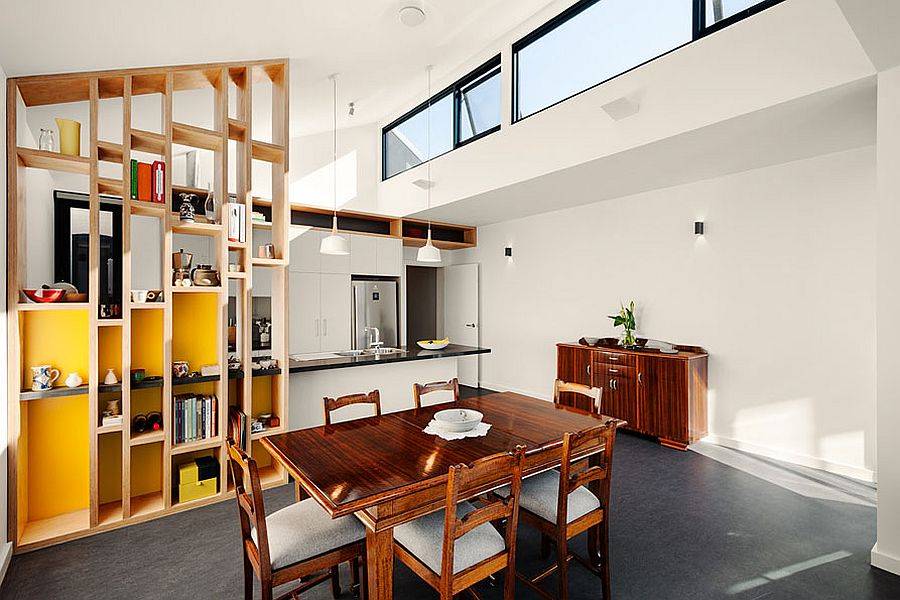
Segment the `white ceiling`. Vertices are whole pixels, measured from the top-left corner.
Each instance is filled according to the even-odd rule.
[[[386,115],[413,103],[425,86],[424,66],[433,63],[437,80],[551,2],[543,0],[157,0],[151,3],[116,0],[0,0],[0,64],[10,76],[102,69],[280,57],[292,59],[292,135],[303,135],[331,129],[332,93],[328,75],[339,71],[340,126],[360,125],[381,120]],[[398,8],[412,4],[421,5],[429,16],[424,24],[414,29],[399,24]],[[351,122],[344,107],[352,100],[357,104],[356,115]]]

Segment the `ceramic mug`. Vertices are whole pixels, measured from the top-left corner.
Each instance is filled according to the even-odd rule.
[[[60,377],[60,371],[48,365],[31,366],[32,372],[32,391],[43,391],[52,389],[54,382]]]
[[[148,290],[131,290],[131,296],[132,302],[139,303],[146,303],[148,300]]]

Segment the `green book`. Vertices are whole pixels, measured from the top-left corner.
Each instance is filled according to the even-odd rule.
[[[137,199],[138,195],[138,176],[137,172],[138,168],[138,161],[135,159],[131,159],[131,168],[130,187],[131,199]]]

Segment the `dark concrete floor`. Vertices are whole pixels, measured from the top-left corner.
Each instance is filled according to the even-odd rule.
[[[619,437],[615,459],[611,521],[613,597],[624,600],[749,599],[900,599],[900,578],[869,567],[869,552],[875,540],[875,511],[868,507],[807,498],[692,452],[673,451],[625,433]],[[226,502],[15,557],[0,591],[0,599],[112,598],[119,599],[237,599],[242,597],[241,568],[237,514],[235,502]],[[399,599],[434,598],[438,597],[399,562],[395,570],[395,597]],[[538,537],[524,526],[520,531],[518,565],[526,574],[539,571]],[[570,579],[571,599],[600,599],[599,582],[579,566],[573,566]],[[267,493],[267,510],[272,511],[292,502],[292,489],[286,486]],[[303,597],[323,600],[332,596],[326,584]],[[486,599],[500,599],[501,587],[478,586]],[[537,598],[520,586],[516,598]],[[575,548],[584,552],[584,542],[580,539]]]

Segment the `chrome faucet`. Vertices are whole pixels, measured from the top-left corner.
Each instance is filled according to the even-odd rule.
[[[367,348],[377,348],[384,345],[380,338],[380,332],[378,328],[373,326],[367,326],[363,329],[366,335],[367,344]],[[369,332],[374,333],[374,340],[370,340]]]

